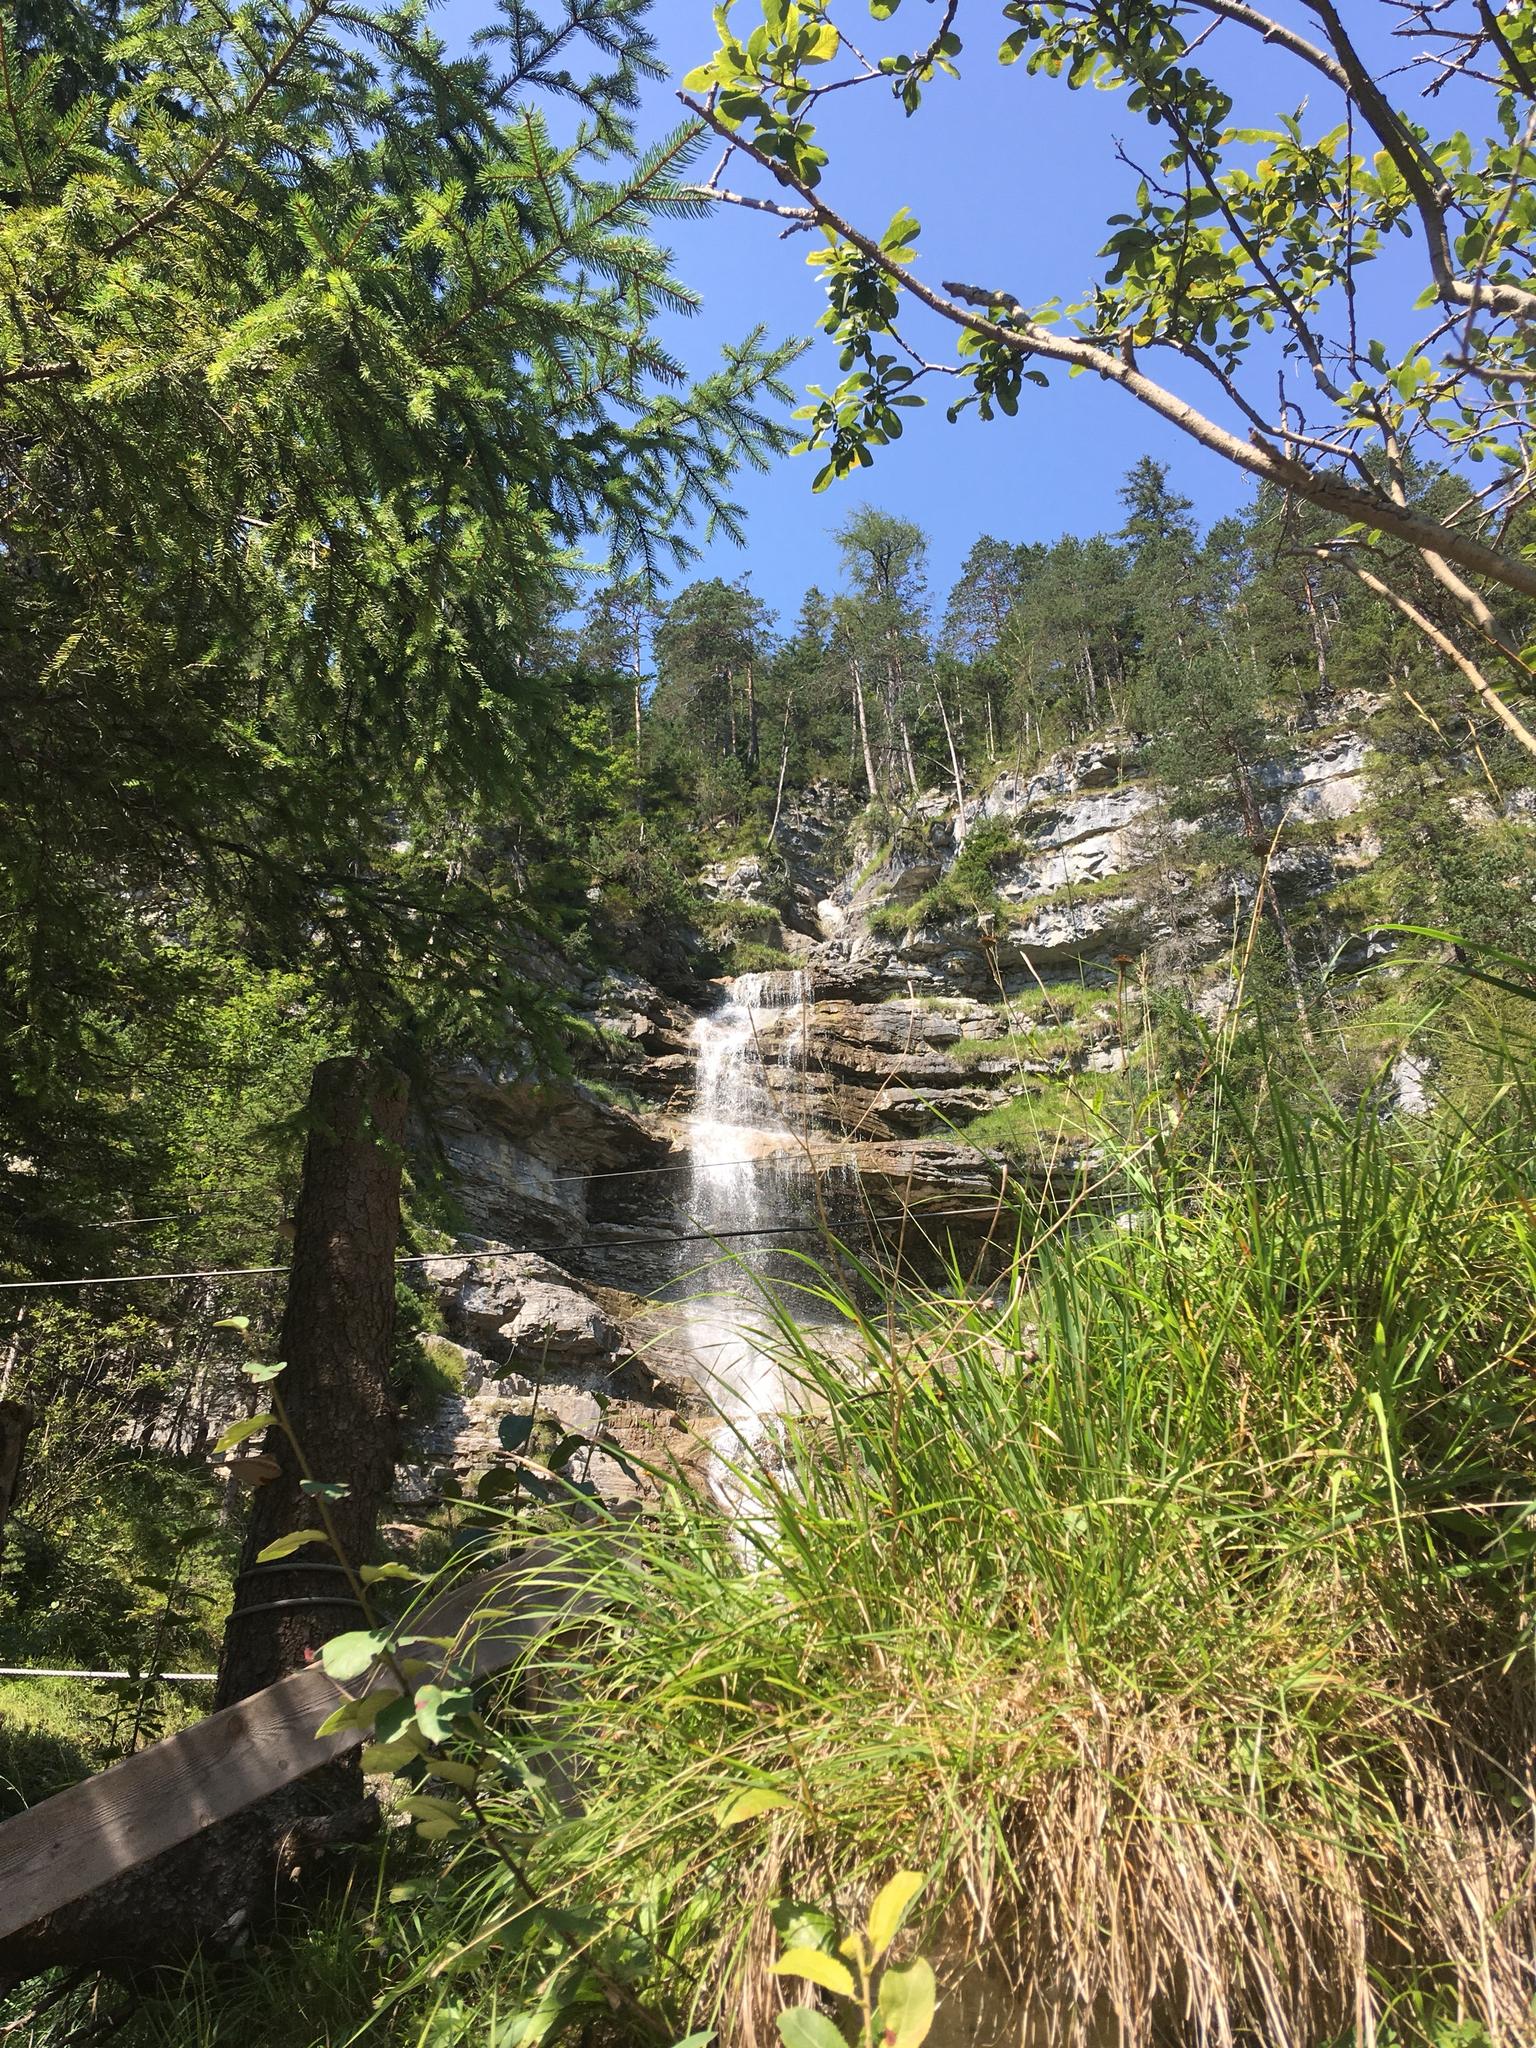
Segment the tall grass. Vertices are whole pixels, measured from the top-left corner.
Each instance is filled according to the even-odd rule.
[[[770,2044],[790,1989],[771,1967],[787,1930],[852,1924],[897,1865],[925,1871],[924,1919],[907,1934],[941,1979],[937,2048],[1522,2048],[1536,2038],[1533,1562],[1536,1556],[1536,1102],[1517,1068],[1472,1095],[1478,1112],[1391,1123],[1370,1089],[1351,1115],[1287,1085],[1244,1090],[1228,1058],[1202,1120],[1178,1100],[1146,1104],[1093,1170],[1117,1195],[1012,1210],[1000,1280],[983,1288],[957,1263],[941,1288],[905,1286],[843,1252],[761,1303],[765,1339],[799,1398],[772,1441],[726,1447],[735,1517],[678,1486],[641,1522],[594,1514],[549,1534],[582,1598],[569,1609],[539,1589],[557,1629],[450,1730],[398,1791],[461,1804],[425,1807],[428,1871],[392,1902],[380,1888],[239,1972],[200,1972],[123,2024],[123,2048],[247,2039],[420,2048],[535,2048],[539,2042]],[[525,1540],[510,1521],[464,1563]]]
[[[1365,1109],[1352,1120],[1278,1112],[1263,1169],[1173,1191],[1132,1156],[1133,1214],[1084,1228],[1023,1216],[1012,1283],[999,1295],[906,1293],[874,1309],[808,1268],[805,1285],[857,1340],[854,1371],[786,1307],[773,1312],[772,1340],[803,1397],[774,1454],[736,1461],[749,1547],[706,1504],[675,1493],[653,1527],[571,1529],[562,1541],[598,1596],[475,1737],[482,1829],[459,1853],[441,1897],[441,1981],[413,1979],[432,2042],[482,2037],[441,2027],[469,1968],[494,1981],[499,2011],[542,1995],[544,2018],[507,2040],[553,2039],[578,2022],[657,2040],[714,2028],[724,2048],[775,2039],[774,1910],[796,1900],[850,1919],[897,1862],[929,1871],[933,1912],[918,1937],[947,1990],[937,2039],[986,2044],[1321,2043],[1459,2039],[1526,2044],[1536,2033],[1536,1903],[1532,1889],[1533,1320],[1536,1316],[1536,1178],[1524,1119],[1408,1137]],[[573,1943],[627,1986],[620,2009],[563,2009]],[[552,1944],[532,1895],[581,1931]],[[720,1802],[750,1787],[764,1795],[735,1823]]]

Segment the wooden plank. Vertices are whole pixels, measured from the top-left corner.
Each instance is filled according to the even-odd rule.
[[[133,1755],[0,1825],[0,1940],[8,1937],[112,1879],[218,1823],[357,1745],[361,1737],[353,1730],[316,1740],[315,1730],[341,1700],[335,1684],[317,1667],[306,1670]]]
[[[367,1736],[353,1728],[317,1738],[315,1731],[342,1701],[343,1693],[317,1664],[145,1749],[0,1825],[0,1940],[5,1939],[359,1746]],[[507,1567],[469,1579],[438,1595],[403,1623],[403,1633],[453,1637],[455,1650],[424,1652],[442,1665],[456,1660],[482,1676],[513,1663],[524,1649],[581,1607],[580,1581],[569,1572],[555,1572],[548,1546],[533,1546]],[[381,1665],[364,1680],[363,1691],[396,1687],[392,1675]]]

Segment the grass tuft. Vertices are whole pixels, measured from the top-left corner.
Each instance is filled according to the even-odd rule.
[[[1173,1188],[1135,1154],[1119,1160],[1120,1220],[1021,1216],[1019,1252],[999,1293],[888,1294],[878,1309],[811,1275],[846,1341],[830,1348],[785,1311],[769,1338],[803,1398],[775,1446],[736,1459],[745,1546],[706,1504],[677,1496],[645,1531],[573,1530],[565,1540],[600,1596],[600,1613],[539,1658],[540,1711],[519,1706],[518,1745],[557,1755],[575,1798],[532,1805],[525,1785],[481,1795],[547,1901],[631,1947],[633,1982],[677,2033],[717,2027],[722,2048],[771,2043],[784,1985],[771,1972],[774,1906],[793,1899],[852,1921],[896,1863],[928,1872],[933,1911],[914,1937],[939,1970],[955,2041],[1152,2044],[1432,2041],[1447,2013],[1510,2045],[1530,2038],[1536,1988],[1531,1742],[1536,1170],[1505,1127],[1412,1140],[1365,1112],[1352,1121],[1278,1117],[1265,1172]],[[450,1917],[458,1944],[480,1940],[522,1908],[506,1869],[481,1847],[465,1852]],[[775,1797],[739,1826],[720,1821],[721,1797],[754,1786]]]

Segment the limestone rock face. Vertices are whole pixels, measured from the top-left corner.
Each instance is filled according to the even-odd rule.
[[[776,871],[759,856],[749,855],[733,860],[707,866],[699,872],[698,885],[705,895],[716,901],[755,903],[778,910],[785,879],[781,871]]]
[[[1363,808],[1368,796],[1364,775],[1368,751],[1365,739],[1350,730],[1328,736],[1319,746],[1295,757],[1259,764],[1253,779],[1269,799],[1261,808],[1266,825],[1272,829],[1279,824],[1282,815],[1293,821],[1344,819]]]
[[[561,1439],[583,1438],[563,1468],[572,1480],[588,1482],[611,1505],[652,1497],[657,1473],[696,1474],[708,1455],[712,1416],[683,1347],[658,1305],[587,1285],[539,1256],[498,1251],[433,1259],[421,1269],[454,1336],[426,1334],[417,1339],[437,1373],[452,1388],[409,1440],[396,1491],[404,1502],[419,1502],[455,1489],[471,1493],[487,1472],[523,1470],[528,1459],[537,1485],[539,1464]],[[512,1434],[523,1450],[508,1450],[500,1428],[511,1417],[527,1426]]]
[[[1015,818],[1055,799],[1075,797],[1082,792],[1106,788],[1120,782],[1140,764],[1143,752],[1133,736],[1114,730],[1082,748],[1059,754],[1027,778],[1004,770],[976,807],[979,816]]]
[[[567,1363],[615,1356],[621,1333],[596,1302],[569,1275],[540,1256],[531,1254],[491,1254],[430,1261],[424,1268],[424,1277],[439,1293],[451,1329],[505,1359]]]
[[[539,1082],[511,1069],[465,1060],[439,1075],[425,1119],[431,1128],[422,1141],[438,1151],[468,1224],[478,1235],[501,1242],[554,1243],[580,1236],[589,1218],[588,1177],[652,1163],[664,1148],[638,1115],[603,1098],[588,1085],[574,1080]]]
[[[570,1290],[540,1281],[531,1283],[514,1315],[497,1329],[497,1338],[509,1347],[511,1355],[571,1361],[609,1355],[615,1347],[618,1333],[596,1306],[572,1298]]]

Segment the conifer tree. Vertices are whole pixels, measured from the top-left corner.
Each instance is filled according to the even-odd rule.
[[[700,208],[682,187],[695,144],[685,131],[640,151],[630,129],[640,83],[658,68],[640,0],[509,0],[468,57],[450,58],[415,13],[318,0],[84,9],[28,0],[0,17],[0,654],[10,745],[0,769],[0,1025],[13,1052],[0,1102],[12,1210],[49,1211],[122,1169],[111,1109],[130,1093],[125,1024],[175,1000],[193,926],[224,956],[294,968],[358,1049],[484,1031],[488,1018],[530,1011],[513,944],[486,944],[487,921],[527,922],[516,874],[486,852],[483,825],[531,810],[563,742],[561,670],[542,656],[577,546],[653,577],[688,554],[687,518],[737,532],[729,474],[778,447],[778,375],[791,353],[753,334],[692,386],[656,335],[657,318],[693,305],[652,236],[656,223]]]

